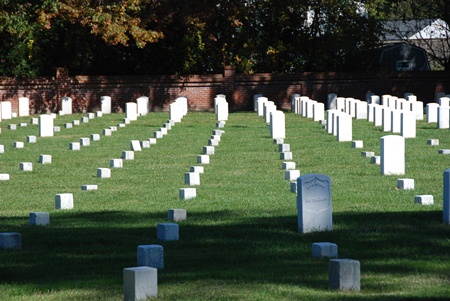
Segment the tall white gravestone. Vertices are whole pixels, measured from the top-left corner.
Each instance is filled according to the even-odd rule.
[[[137,113],[137,104],[132,102],[128,102],[127,104],[126,102],[126,118],[131,121],[136,121],[137,119],[138,114]]]
[[[63,97],[61,101],[61,111],[62,111],[64,115],[68,115],[72,114],[72,99],[69,97]]]
[[[307,174],[297,178],[297,198],[298,220],[298,230],[302,233],[307,233],[317,231],[328,231],[332,230],[332,209],[331,186],[330,176],[320,174]]]
[[[44,114],[39,116],[39,136],[42,137],[50,137],[54,136],[54,120],[53,116],[48,114]]]
[[[274,139],[285,139],[285,115],[283,111],[277,111],[279,110],[272,112],[270,116],[270,124],[271,138]]]
[[[111,97],[109,96],[102,96],[100,97],[101,105],[101,112],[104,114],[111,114]]]
[[[137,112],[138,116],[144,116],[148,114],[149,110],[149,98],[146,96],[142,96],[136,99],[137,107]]]
[[[29,99],[26,97],[19,97],[19,116],[29,116]]]
[[[405,175],[405,138],[401,136],[395,135],[389,135],[380,138],[380,171],[382,175]]]
[[[8,119],[12,119],[12,106],[11,102],[7,101],[2,101],[4,102],[0,102],[0,105],[1,119],[7,120]]]

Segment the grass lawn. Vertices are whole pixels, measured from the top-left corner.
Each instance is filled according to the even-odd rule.
[[[438,150],[450,148],[450,130],[437,130],[437,125],[417,121],[417,138],[406,140],[406,174],[402,176],[381,176],[380,167],[361,155],[362,151],[380,152],[380,137],[389,134],[363,120],[353,120],[353,140],[364,140],[364,149],[351,148],[351,142],[339,142],[318,123],[291,113],[286,113],[286,143],[290,144],[293,158],[302,174],[321,173],[331,177],[333,216],[333,231],[300,234],[297,229],[296,195],[290,191],[290,183],[285,181],[279,152],[262,117],[253,112],[231,113],[220,142],[201,176],[201,185],[197,186],[197,199],[179,200],[179,189],[185,187],[183,174],[195,165],[217,122],[213,113],[190,112],[153,146],[136,153],[134,160],[124,160],[124,167],[111,170],[111,179],[97,178],[97,168],[108,167],[112,158],[121,158],[123,150],[130,150],[130,140],[146,140],[168,120],[168,112],[151,113],[104,137],[101,130],[123,122],[124,114],[105,115],[69,129],[63,126],[86,115],[57,116],[54,123],[62,128],[54,137],[38,137],[38,127],[30,124],[30,116],[1,121],[0,143],[6,150],[0,156],[0,173],[10,173],[10,181],[0,181],[0,232],[21,232],[22,250],[0,250],[0,300],[123,300],[123,268],[136,266],[137,245],[159,244],[164,247],[165,268],[158,275],[158,300],[425,300],[450,298],[450,226],[442,223],[443,171],[450,167],[450,156],[438,154]],[[328,286],[328,259],[311,259],[311,244],[323,241],[335,242],[339,247],[339,257],[359,260],[361,264],[361,292],[329,291]],[[187,209],[187,220],[180,223],[180,241],[162,242],[156,239],[156,225],[168,221],[167,211],[172,208]],[[73,193],[74,210],[55,210],[55,194]],[[50,212],[50,226],[29,226],[29,212]],[[77,151],[69,150],[69,144],[96,133],[102,137]],[[434,206],[414,205],[414,195],[429,194],[434,195]],[[415,179],[415,190],[397,190],[397,178]],[[19,170],[19,162],[33,162],[33,172]],[[52,155],[52,164],[38,164],[40,154]],[[81,191],[81,185],[98,184],[98,191]],[[440,146],[427,146],[427,138],[440,140]],[[15,140],[25,142],[24,149],[13,148]],[[28,135],[37,135],[37,143],[26,143]],[[17,130],[8,130],[9,123],[17,124]]]

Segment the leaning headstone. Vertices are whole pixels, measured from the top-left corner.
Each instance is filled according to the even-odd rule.
[[[68,115],[72,114],[72,99],[69,97],[63,97],[61,101],[61,111],[62,111],[64,115]]]
[[[29,116],[29,99],[26,97],[19,97],[19,115],[20,117],[25,116]]]
[[[327,231],[332,230],[332,210],[331,187],[330,177],[322,174],[307,174],[297,178],[297,197],[298,219],[298,230],[302,233],[307,233],[317,231]]]
[[[61,194],[56,194],[55,197],[55,209],[73,209],[74,207],[74,205],[73,194],[69,193],[63,193]]]
[[[196,198],[196,188],[180,188],[179,193],[179,198],[183,200],[187,200],[191,199]]]
[[[172,221],[185,221],[187,218],[187,213],[186,209],[169,209],[168,212],[168,219]],[[190,187],[189,189],[191,189]]]
[[[317,258],[337,258],[338,256],[338,248],[337,244],[329,242],[318,242],[312,244],[312,257]]]
[[[161,223],[157,225],[157,239],[163,241],[174,241],[179,240],[179,228],[178,224],[174,223]]]
[[[101,105],[101,112],[104,114],[111,114],[111,97],[109,96],[102,96],[100,97]]]
[[[149,245],[139,245],[137,248],[137,266],[146,266],[158,269],[164,269],[164,251],[163,246],[154,244]]]
[[[157,269],[149,267],[133,267],[131,268],[125,268],[123,271],[124,297],[124,301],[131,301],[146,300],[149,298],[157,297],[158,292],[157,273]]]
[[[329,288],[332,290],[340,290],[347,291],[349,290],[360,291],[360,262],[356,260],[348,259],[331,259],[329,262]]]
[[[0,232],[0,249],[21,249],[22,245],[21,236],[21,234],[16,232]]]
[[[54,120],[52,116],[48,114],[44,114],[46,115],[40,115],[39,118],[39,136],[42,137],[52,137],[54,134],[54,123],[53,125]]]
[[[132,151],[142,151],[141,145],[139,140],[131,140],[130,143],[130,147]]]
[[[41,226],[49,225],[50,221],[50,216],[48,212],[33,212],[29,213],[29,225],[34,226],[34,225]]]
[[[393,135],[389,135],[380,138],[380,171],[382,175],[403,175],[405,172],[405,138],[401,136]]]

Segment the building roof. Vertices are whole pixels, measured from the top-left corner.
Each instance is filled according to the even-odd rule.
[[[419,20],[407,20],[389,21],[385,21],[382,23],[384,30],[383,29],[384,34],[381,40],[388,41],[402,40],[429,39],[446,39],[450,37],[450,30],[448,24],[444,21],[440,19],[423,19]]]

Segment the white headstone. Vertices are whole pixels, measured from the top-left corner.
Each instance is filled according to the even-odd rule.
[[[319,174],[307,174],[297,178],[297,197],[298,219],[298,230],[302,233],[307,233],[317,231],[328,231],[332,230],[332,210],[331,187],[330,176]]]
[[[393,135],[389,135],[380,138],[380,169],[382,175],[401,175],[405,174],[405,138],[401,136]]]
[[[280,139],[278,138],[284,139],[286,134],[285,131],[285,115],[283,111],[277,111],[279,110],[272,112],[270,119],[270,127],[271,135],[272,139]]]
[[[136,99],[137,107],[137,112],[138,116],[144,116],[148,114],[149,110],[149,98],[146,96],[142,96]]]
[[[138,115],[137,112],[137,104],[132,102],[128,102],[127,104],[126,102],[126,118],[130,120],[130,121],[134,121],[137,120]]]
[[[109,96],[102,96],[100,97],[101,105],[101,110],[102,114],[111,114],[111,97]]]
[[[450,127],[450,108],[445,106],[440,106],[438,107],[437,120],[437,128],[440,129],[449,129]]]
[[[52,116],[47,114],[43,115],[40,115],[39,118],[39,136],[42,137],[52,137],[54,134],[54,120]]]
[[[435,103],[428,103],[426,106],[426,120],[428,123],[437,122],[437,110],[439,106],[439,104]]]
[[[29,116],[29,99],[26,97],[19,97],[19,115],[20,117],[25,116]]]
[[[257,98],[257,115],[260,116],[264,116],[264,103],[268,101],[268,98],[262,96]]]
[[[405,138],[415,138],[416,136],[416,120],[415,115],[413,112],[407,111],[402,111],[401,114],[401,135]]]
[[[7,101],[2,101],[4,102],[0,102],[0,107],[1,119],[5,120],[10,119],[12,119],[12,106],[11,102]]]
[[[68,97],[63,97],[61,101],[61,111],[62,111],[64,115],[68,115],[72,114],[72,98]]]
[[[342,113],[337,116],[337,141],[341,142],[348,141],[352,141],[352,116],[345,113]]]

